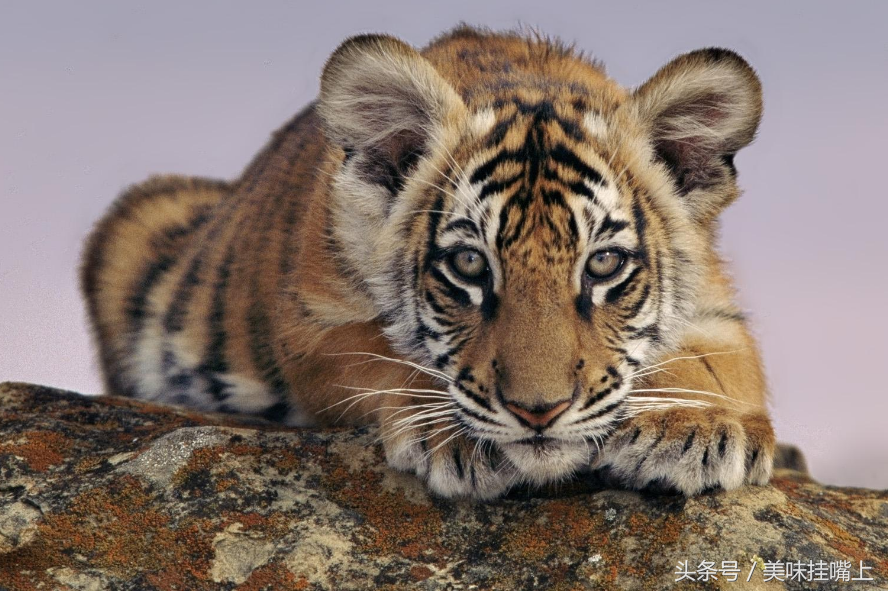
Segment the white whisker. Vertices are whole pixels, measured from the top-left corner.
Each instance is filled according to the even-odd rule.
[[[389,395],[410,397],[420,399],[441,400],[448,401],[452,398],[445,392],[441,392],[434,390],[418,390],[414,391],[399,389],[382,390],[362,389],[343,386],[335,386],[342,388],[361,390],[358,394],[353,395],[330,405],[320,410],[319,413],[324,412],[342,404],[346,403],[355,399],[361,400],[368,397],[376,395]],[[445,395],[436,395],[420,394],[426,392]]]
[[[757,406],[755,404],[732,398],[726,395],[705,391],[673,387],[671,388],[657,388],[645,389],[629,390],[630,393],[658,392],[671,393],[684,393],[704,395],[726,400],[733,403],[744,405]]]
[[[405,424],[414,423],[422,420],[452,415],[456,413],[456,408],[450,408],[448,409],[430,409],[416,413],[412,415],[396,420],[390,424],[394,427],[398,427]]]
[[[438,428],[428,432],[420,434],[420,435],[411,439],[407,440],[406,445],[411,445],[425,441],[437,435],[453,429],[459,427],[459,423],[452,423],[442,427]]]
[[[381,441],[385,442],[397,437],[403,433],[433,425],[453,421],[448,417],[444,417],[415,424],[408,424],[402,426],[390,433],[386,433],[385,436],[381,438]]]
[[[454,381],[444,373],[434,369],[426,367],[411,361],[397,359],[374,353],[366,352],[344,352],[342,353],[328,353],[323,355],[332,356],[355,355],[364,355],[374,358],[367,361],[380,360],[406,365],[427,374],[441,379],[449,383]]]
[[[675,361],[684,360],[697,359],[710,356],[719,355],[734,354],[743,350],[743,348],[731,351],[720,351],[688,356],[681,356],[672,358],[640,369],[627,375],[628,378],[636,377],[639,373],[671,363]]]

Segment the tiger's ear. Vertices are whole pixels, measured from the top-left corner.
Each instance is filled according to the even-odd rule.
[[[698,217],[713,216],[737,197],[733,155],[752,141],[762,116],[761,84],[753,69],[738,55],[728,50],[711,48],[698,50],[678,57],[662,68],[649,80],[635,91],[634,99],[638,114],[646,125],[657,156],[669,169],[678,191]]]
[[[327,136],[350,154],[359,155],[362,180],[384,186],[394,194],[399,190],[416,161],[425,151],[434,134],[448,119],[464,115],[466,108],[453,87],[440,76],[433,66],[414,49],[396,38],[382,35],[360,35],[347,40],[331,55],[322,74],[319,111],[326,124]]]

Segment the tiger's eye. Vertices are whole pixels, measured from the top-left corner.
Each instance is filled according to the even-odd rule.
[[[487,262],[483,254],[474,249],[464,249],[453,254],[450,259],[452,268],[460,275],[465,278],[471,280],[478,280],[488,271]]]
[[[589,275],[596,279],[605,279],[610,277],[616,273],[622,266],[625,260],[625,255],[621,252],[617,250],[602,250],[592,254],[587,261],[586,270]]]

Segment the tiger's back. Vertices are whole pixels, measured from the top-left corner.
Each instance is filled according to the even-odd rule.
[[[281,418],[289,405],[283,404],[287,387],[274,357],[271,326],[283,280],[298,257],[300,223],[304,218],[311,192],[318,183],[317,171],[323,149],[322,134],[311,106],[282,128],[235,182],[169,176],[154,177],[125,191],[95,228],[86,245],[81,280],[99,346],[106,386],[110,393],[191,405],[207,410],[255,411],[272,418]],[[253,408],[225,408],[226,389],[238,388],[260,397]]]

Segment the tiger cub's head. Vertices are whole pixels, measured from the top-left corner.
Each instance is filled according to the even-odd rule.
[[[399,353],[445,374],[461,420],[476,438],[494,440],[530,480],[544,481],[575,466],[588,453],[589,443],[607,432],[621,415],[621,403],[654,354],[670,346],[689,315],[711,251],[714,218],[737,195],[732,156],[752,140],[761,115],[761,92],[757,76],[739,56],[726,50],[700,50],[676,58],[637,90],[627,91],[605,77],[596,66],[544,41],[522,41],[512,66],[472,73],[470,84],[459,75],[460,68],[438,66],[406,44],[387,36],[360,36],[345,42],[331,57],[324,72],[319,107],[329,137],[342,161],[334,176],[334,229],[345,262],[387,325],[387,335]]]

